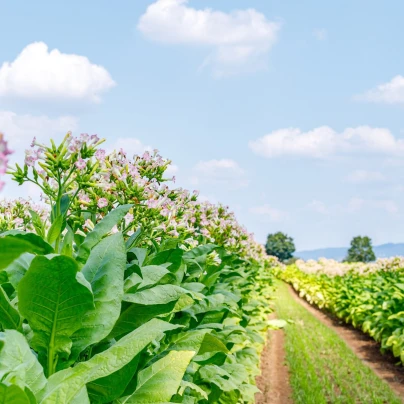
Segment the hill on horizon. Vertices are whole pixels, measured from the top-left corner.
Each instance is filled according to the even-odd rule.
[[[336,247],[332,248],[325,248],[321,249],[298,251],[293,256],[306,260],[312,259],[317,260],[320,258],[334,259],[338,261],[342,261],[346,257],[347,253],[349,247]],[[404,243],[388,243],[372,247],[377,258],[388,258],[396,256],[404,256]]]

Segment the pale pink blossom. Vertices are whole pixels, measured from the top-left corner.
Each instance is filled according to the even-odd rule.
[[[97,204],[99,208],[103,208],[107,206],[108,206],[108,200],[105,198],[101,198],[99,199]]]

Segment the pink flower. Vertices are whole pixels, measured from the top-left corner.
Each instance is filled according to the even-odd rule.
[[[99,208],[103,208],[107,206],[108,206],[108,202],[106,198],[101,198],[99,199],[97,204]]]
[[[129,213],[127,213],[124,218],[125,222],[126,227],[127,226],[132,222],[134,218],[133,214]]]
[[[76,167],[80,170],[81,170],[85,169],[86,165],[86,161],[80,158],[75,164]]]
[[[101,162],[103,162],[105,159],[105,154],[106,154],[105,150],[101,149],[98,149],[95,154],[96,159]]]
[[[93,144],[97,143],[100,140],[97,134],[94,134],[90,136],[90,143]]]

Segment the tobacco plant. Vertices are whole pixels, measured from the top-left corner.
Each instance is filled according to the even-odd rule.
[[[397,265],[402,261],[394,259],[389,262],[384,260],[383,265],[379,264],[381,269],[373,269],[367,272],[350,270],[340,275],[329,275],[323,272],[314,272],[310,273],[304,272],[294,265],[278,272],[281,278],[292,285],[299,294],[309,302],[327,310],[339,318],[368,334],[381,344],[382,351],[390,351],[404,363],[404,269]]]
[[[11,172],[18,183],[29,181],[39,186],[49,207],[47,218],[36,209],[27,209],[32,220],[23,217],[24,227],[9,225],[0,235],[0,401],[18,403],[242,403],[254,403],[255,383],[269,312],[268,300],[272,286],[272,275],[262,250],[223,207],[197,204],[197,195],[166,188],[163,175],[168,163],[155,154],[122,161],[123,151],[108,156],[98,147],[102,141],[95,136],[75,139],[69,133],[59,146],[32,145],[38,149],[28,150],[25,163]],[[18,216],[18,209],[8,210],[7,215]]]

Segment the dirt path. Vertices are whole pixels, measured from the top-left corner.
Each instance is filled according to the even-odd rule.
[[[257,386],[262,392],[255,395],[255,404],[292,404],[293,400],[291,399],[292,391],[289,382],[289,372],[285,362],[285,355],[284,342],[285,336],[283,330],[271,330],[268,334],[268,341],[262,353],[261,360],[261,375],[257,377]]]
[[[289,290],[292,297],[327,326],[335,331],[361,360],[377,374],[381,379],[385,380],[400,398],[404,401],[404,367],[395,365],[398,360],[390,354],[381,354],[379,344],[359,330],[358,330],[336,318],[333,318],[310,304],[299,296],[290,285]]]

